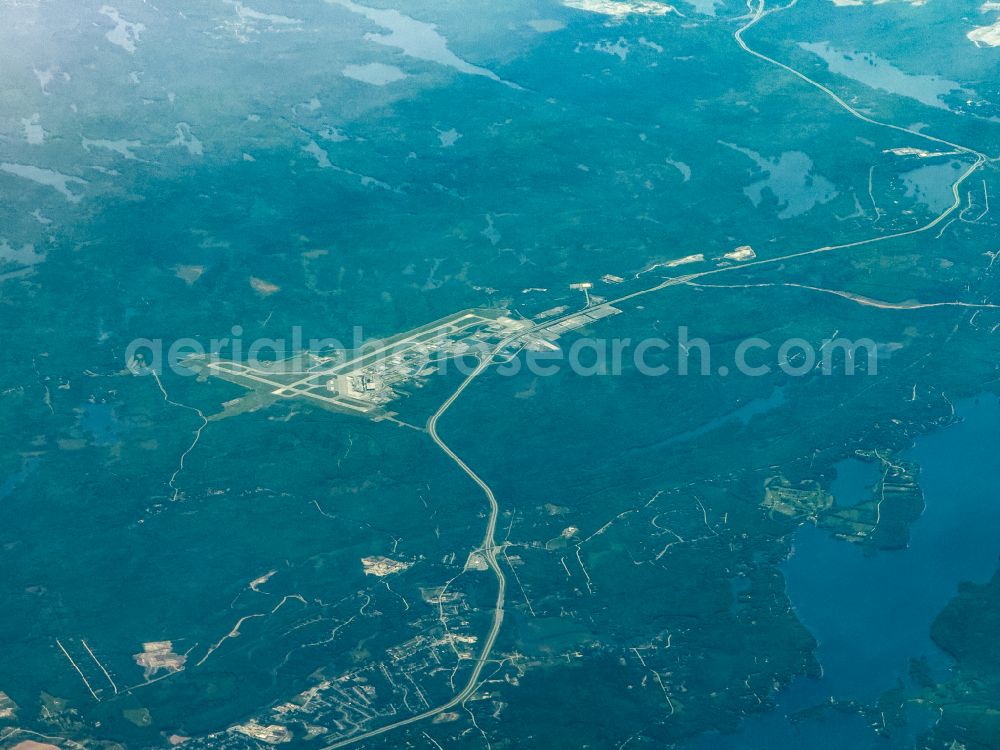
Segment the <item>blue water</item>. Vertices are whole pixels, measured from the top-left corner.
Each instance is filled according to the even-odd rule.
[[[836,476],[830,486],[830,491],[833,496],[835,505],[843,507],[850,507],[866,500],[870,499],[871,491],[881,476],[879,461],[866,461],[856,458],[850,458],[842,461],[836,466]]]
[[[752,399],[731,412],[716,417],[696,428],[677,434],[663,441],[661,445],[671,445],[693,439],[725,425],[737,423],[744,425],[748,424],[754,416],[766,413],[782,405],[785,401],[784,389],[780,387],[774,387],[768,396]]]
[[[962,423],[921,438],[906,457],[919,463],[927,510],[913,526],[909,548],[866,556],[861,547],[839,540],[813,526],[804,526],[794,534],[793,551],[784,566],[788,594],[799,616],[818,641],[817,656],[824,670],[821,679],[800,678],[777,697],[776,711],[746,720],[737,735],[702,737],[693,747],[718,749],[792,747],[830,748],[907,747],[933,717],[915,716],[910,731],[889,741],[876,736],[861,716],[830,710],[793,724],[787,714],[824,703],[831,697],[869,703],[900,680],[907,682],[910,657],[926,657],[938,679],[946,677],[951,660],[933,644],[929,633],[932,622],[964,581],[986,582],[996,570],[1000,548],[1000,497],[996,456],[1000,448],[1000,407],[993,396],[958,403]],[[842,494],[839,502],[849,506],[868,498],[870,471],[860,460],[839,468],[835,486]]]
[[[38,464],[38,460],[34,458],[25,461],[21,469],[5,478],[0,484],[0,499],[7,497],[16,487],[22,483]]]
[[[95,445],[106,447],[118,443],[120,436],[120,423],[111,405],[102,403],[87,403],[82,408],[79,419],[79,425],[82,430],[90,435]]]

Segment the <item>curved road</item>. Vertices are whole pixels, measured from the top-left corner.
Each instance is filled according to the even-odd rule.
[[[481,549],[497,579],[498,589],[492,625],[483,643],[480,654],[464,688],[444,704],[385,726],[324,746],[323,750],[334,750],[377,737],[399,728],[425,720],[460,705],[474,694],[479,685],[482,672],[490,657],[503,621],[506,589],[506,578],[496,558],[498,548],[494,539],[499,507],[493,490],[439,437],[436,424],[476,377],[490,367],[494,359],[502,350],[533,332],[579,315],[580,310],[534,325],[504,339],[485,356],[454,392],[428,420],[426,429],[433,441],[468,476],[481,488],[489,503],[489,517]],[[838,245],[831,245],[665,279],[657,285],[629,293],[592,307],[612,306],[631,299],[707,276],[758,266],[778,263],[805,256],[837,250],[853,248],[926,232],[937,226],[961,206],[960,186],[989,159],[985,154],[968,147],[897,125],[876,120],[862,114],[830,89],[791,67],[750,48],[743,39],[743,34],[759,22],[765,15],[792,7],[797,1],[765,12],[765,0],[759,0],[748,21],[734,33],[734,39],[746,53],[780,68],[822,91],[844,110],[865,123],[898,131],[935,143],[948,146],[974,157],[976,161],[951,184],[954,202],[939,215],[920,227]]]
[[[479,656],[464,688],[446,703],[424,712],[354,737],[345,739],[326,746],[323,750],[333,750],[367,740],[404,726],[432,717],[459,705],[472,696],[479,685],[482,671],[488,661],[503,622],[506,587],[506,578],[496,558],[498,548],[495,542],[495,532],[499,506],[493,491],[438,435],[437,422],[473,380],[490,366],[494,358],[501,350],[515,341],[527,332],[521,332],[502,341],[486,356],[430,418],[427,423],[427,432],[440,449],[460,467],[482,490],[489,502],[489,517],[481,549],[498,582],[497,596],[491,628],[484,641]]]

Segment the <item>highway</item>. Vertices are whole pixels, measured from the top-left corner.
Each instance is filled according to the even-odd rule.
[[[668,278],[653,286],[635,291],[601,303],[535,324],[504,339],[491,350],[427,422],[426,429],[435,444],[468,476],[481,488],[489,503],[489,516],[481,549],[498,582],[497,598],[491,628],[483,642],[480,654],[465,686],[446,703],[419,714],[326,746],[322,750],[334,750],[368,740],[405,726],[419,722],[460,705],[474,694],[479,685],[483,669],[489,660],[503,621],[506,587],[506,578],[496,559],[495,529],[500,507],[492,490],[440,437],[437,430],[437,422],[476,378],[492,365],[497,354],[531,334],[579,315],[586,310],[617,305],[638,297],[709,276],[783,262],[816,254],[861,247],[926,232],[937,226],[961,206],[960,186],[989,159],[984,153],[937,137],[897,125],[878,121],[860,113],[830,89],[789,66],[749,48],[742,36],[767,14],[792,8],[798,0],[765,12],[765,0],[759,0],[756,7],[748,0],[749,20],[734,33],[734,39],[743,50],[754,57],[784,70],[823,92],[848,113],[867,124],[902,132],[927,141],[948,146],[974,157],[974,162],[952,183],[953,203],[937,216],[918,227],[837,245],[829,245]]]
[[[482,672],[489,659],[503,622],[506,588],[506,578],[497,560],[497,546],[495,540],[495,531],[500,507],[492,490],[440,437],[437,431],[437,423],[471,382],[491,365],[495,356],[526,332],[502,340],[477,366],[428,420],[426,427],[428,433],[437,446],[477,484],[486,496],[489,504],[489,515],[481,550],[498,582],[497,596],[491,626],[466,685],[446,703],[424,712],[365,733],[327,745],[323,750],[334,750],[376,737],[401,727],[425,720],[459,705],[472,696],[478,687]]]

